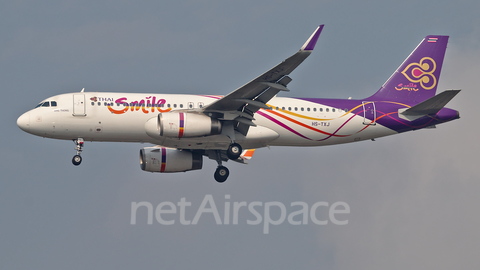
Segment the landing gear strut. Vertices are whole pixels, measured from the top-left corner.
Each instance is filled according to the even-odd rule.
[[[82,160],[82,158],[80,155],[83,150],[84,141],[83,138],[78,138],[77,140],[73,140],[73,141],[76,145],[75,149],[77,153],[76,154],[72,159],[72,161],[73,165],[77,166],[81,164]]]
[[[222,164],[221,154],[220,151],[216,151],[216,160],[218,164],[218,166],[214,174],[214,177],[217,182],[221,183],[225,182],[229,175],[229,172],[228,168],[224,167]]]

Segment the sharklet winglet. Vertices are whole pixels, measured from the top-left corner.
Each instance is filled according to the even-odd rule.
[[[314,31],[310,37],[301,48],[300,51],[313,51],[314,48],[321,33],[324,26],[323,24],[319,26],[318,26],[316,30]]]

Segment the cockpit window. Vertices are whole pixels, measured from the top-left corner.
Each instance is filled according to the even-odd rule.
[[[42,107],[55,107],[57,106],[57,102],[55,101],[45,101],[47,102],[43,102],[39,103],[36,107],[35,105],[35,108]]]

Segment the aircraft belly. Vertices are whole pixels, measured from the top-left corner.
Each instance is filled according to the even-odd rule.
[[[188,138],[172,138],[160,137],[157,139],[149,139],[151,143],[162,145],[167,147],[187,149],[219,149],[226,150],[231,143],[231,139],[225,135],[213,135],[209,136]],[[248,149],[259,148],[268,146],[271,142],[279,137],[278,133],[265,127],[259,126],[251,128],[246,136],[245,136],[235,131],[235,142],[241,144],[244,149]]]

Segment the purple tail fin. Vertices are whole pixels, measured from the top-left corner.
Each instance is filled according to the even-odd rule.
[[[399,101],[413,103],[419,103],[431,97],[435,96],[446,49],[448,41],[448,36],[442,36],[432,35],[424,38],[422,41],[378,91],[367,100],[380,100]]]

